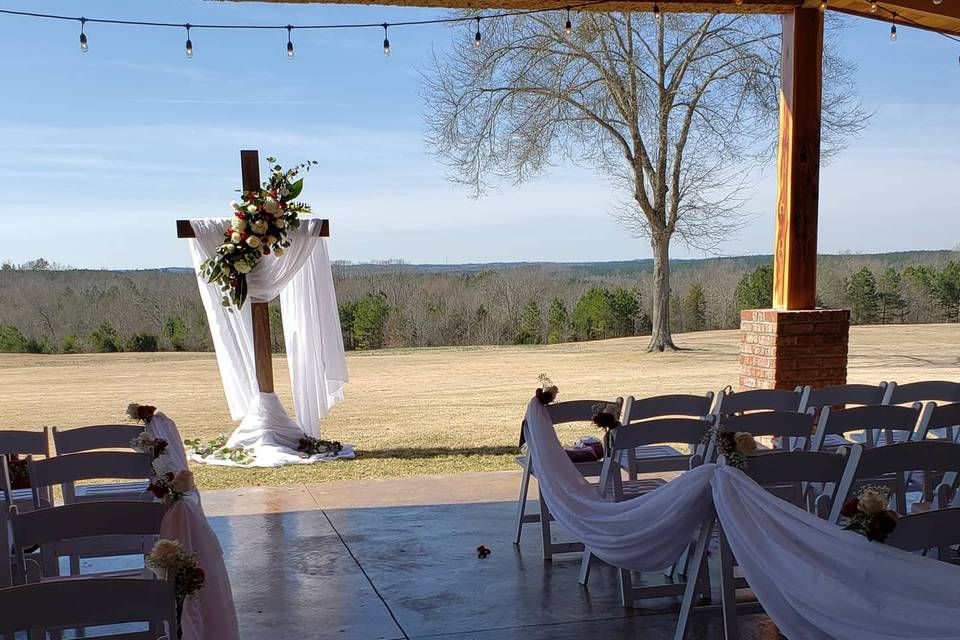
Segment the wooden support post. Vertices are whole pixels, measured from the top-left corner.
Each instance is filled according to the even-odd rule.
[[[778,186],[773,298],[773,308],[781,310],[803,310],[816,308],[816,274],[822,81],[823,15],[817,8],[795,10],[782,16],[782,77],[778,166]]]

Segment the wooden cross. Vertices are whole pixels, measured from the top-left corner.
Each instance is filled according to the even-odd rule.
[[[259,390],[264,393],[274,393],[274,387],[268,302],[250,302],[253,327],[253,336],[256,372]],[[242,191],[257,191],[261,189],[258,150],[241,150]],[[176,225],[178,238],[195,238],[195,233],[189,220],[177,220]],[[321,220],[318,236],[329,237],[329,220]]]

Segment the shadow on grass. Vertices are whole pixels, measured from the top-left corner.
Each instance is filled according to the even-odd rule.
[[[519,455],[519,451],[516,447],[506,446],[482,446],[478,447],[419,447],[395,448],[369,451],[361,450],[357,452],[358,458],[367,459],[411,459],[432,458],[454,456],[486,456]]]

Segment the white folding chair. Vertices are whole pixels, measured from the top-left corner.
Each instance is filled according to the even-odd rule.
[[[880,405],[868,405],[835,410],[828,406],[821,409],[815,432],[810,444],[811,451],[822,451],[829,435],[839,437],[846,445],[855,443],[848,435],[859,439],[862,431],[862,442],[868,449],[891,443],[925,439],[926,435],[920,424],[921,405],[916,403],[911,407]]]
[[[539,522],[541,526],[542,552],[544,560],[551,560],[554,553],[583,552],[583,544],[579,542],[569,542],[553,543],[550,523],[553,519],[543,498],[539,496],[539,513],[526,514],[526,506],[531,478],[535,478],[531,456],[525,455],[516,458],[517,463],[522,467],[522,472],[515,524],[514,544],[519,544],[521,538],[523,523]],[[612,402],[605,400],[578,400],[562,402],[547,405],[547,410],[554,425],[575,422],[591,423],[593,415],[595,405],[614,405],[618,420],[622,411],[623,399],[619,398]],[[599,477],[603,467],[603,461],[575,463],[578,469],[584,477]],[[520,444],[529,443],[524,433],[525,424],[521,427]]]
[[[938,440],[922,440],[869,449],[859,445],[850,446],[852,452],[837,492],[837,499],[834,503],[829,518],[830,522],[838,522],[844,501],[864,485],[880,485],[888,487],[891,492],[891,507],[901,515],[909,515],[907,489],[911,473],[918,472],[928,473],[935,472],[943,474],[942,482],[934,489],[933,509],[946,508],[956,496],[960,473],[960,444]]]
[[[156,640],[164,634],[169,639],[176,637],[176,603],[172,583],[164,580],[82,579],[28,584],[0,589],[0,632],[8,637],[25,632],[31,640],[39,640],[46,637],[47,631],[57,634],[66,629],[84,629],[109,625],[125,625],[119,629],[98,637],[113,637],[124,640]],[[131,624],[148,625],[150,630],[130,631]]]
[[[736,392],[728,390],[723,390],[718,393],[714,413],[718,415],[728,415],[759,411],[799,411],[803,390],[799,387],[793,390],[773,389],[758,389]]]
[[[618,462],[624,452],[634,451],[666,443],[680,443],[689,445],[691,453],[659,456],[641,459],[644,469],[655,472],[681,472],[700,465],[706,459],[711,459],[713,443],[709,438],[714,418],[701,417],[697,418],[661,418],[626,424],[612,431],[609,446],[598,488],[601,494],[616,502],[641,496],[663,484],[645,480],[631,479],[623,480]],[[634,587],[631,571],[619,567],[622,603],[624,607],[633,607],[635,602],[640,599],[682,595],[686,584],[679,582]],[[579,584],[587,585],[593,557],[588,548],[582,557]],[[665,572],[670,578],[686,574],[685,556],[678,569],[676,565]],[[702,591],[709,595],[709,582],[705,582]]]
[[[960,441],[960,402],[953,402],[945,404],[939,404],[933,401],[925,403],[921,419],[921,423],[925,428],[928,437],[935,437],[955,442]]]
[[[145,430],[142,425],[109,424],[105,425],[95,425],[63,430],[54,426],[52,432],[53,440],[57,455],[72,454],[107,449],[131,450],[130,442]],[[77,495],[80,500],[87,498],[87,492],[96,493],[89,498],[100,500],[107,499],[116,499],[125,500],[134,499],[146,489],[147,483],[143,482],[126,483],[102,483],[90,488],[82,487]]]
[[[50,448],[49,429],[45,426],[42,431],[24,431],[20,430],[0,431],[0,457],[9,460],[8,456],[18,455],[50,457]],[[10,480],[9,465],[6,473],[0,475],[0,492],[2,492],[2,502],[8,506],[14,504],[18,505],[22,510],[32,508],[33,502],[33,493],[30,488],[21,488],[13,489]]]
[[[882,382],[877,385],[859,384],[846,384],[817,388],[813,388],[809,385],[803,388],[801,404],[798,410],[804,412],[811,408],[818,410],[824,407],[843,408],[853,405],[857,406],[882,404],[887,391],[888,383]]]
[[[806,448],[814,429],[814,419],[812,410],[805,413],[788,410],[772,410],[734,415],[723,414],[718,417],[719,430],[734,432],[748,432],[755,437],[770,437],[774,443],[780,443],[779,449],[791,449],[802,450]],[[788,446],[782,446],[785,442]]]
[[[673,394],[649,397],[638,400],[631,396],[625,401],[622,421],[625,426],[658,418],[673,417],[682,417],[698,419],[709,416],[714,397],[711,391],[704,395],[684,394]],[[640,473],[660,471],[665,458],[689,455],[679,451],[669,444],[682,442],[676,440],[655,444],[642,445],[623,451],[621,463],[627,472],[629,480],[635,480]],[[666,460],[665,464],[672,470],[676,466]],[[681,467],[687,469],[687,464],[682,462]]]
[[[739,612],[750,613],[763,612],[758,601],[737,602],[735,590],[749,587],[745,579],[735,575],[736,562],[720,524],[712,512],[701,528],[690,562],[690,568],[675,634],[675,640],[686,638],[693,615],[702,613],[723,614],[724,638],[731,640],[738,637],[737,616]],[[829,513],[838,500],[841,480],[847,467],[848,452],[830,453],[793,450],[750,457],[745,472],[765,489],[800,508],[822,515]],[[708,570],[706,561],[714,529],[718,531],[721,586],[721,601],[720,605],[694,606],[700,574]],[[813,485],[819,486],[820,491],[810,492]]]
[[[886,539],[885,544],[910,552],[919,552],[928,557],[935,557],[940,560],[954,564],[960,564],[960,555],[957,550],[957,546],[960,542],[960,507],[951,507],[928,512],[908,515],[899,518],[895,529]]]
[[[40,546],[42,561],[38,581],[60,577],[59,558],[77,556],[102,558],[137,554],[143,556],[147,555],[158,537],[165,508],[161,502],[121,501],[108,501],[71,504],[19,513],[17,507],[11,507],[9,515],[16,561],[18,582],[31,581],[24,549]],[[96,577],[139,577],[149,574],[141,567],[134,570],[111,571],[92,575]]]
[[[931,401],[940,402],[960,402],[960,382],[944,381],[921,381],[899,385],[894,382],[888,384],[884,398],[883,404],[897,405]]]
[[[151,495],[145,492],[152,474],[151,458],[148,454],[129,451],[125,452],[107,451],[91,451],[57,456],[43,460],[28,459],[28,469],[34,494],[35,507],[50,506],[42,504],[42,488],[58,485],[62,487],[64,504],[88,501],[146,499]],[[113,490],[118,485],[100,484],[76,484],[82,480],[117,479],[134,480],[138,482],[120,483],[127,488],[122,492]]]

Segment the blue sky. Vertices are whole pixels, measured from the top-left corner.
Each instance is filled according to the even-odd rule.
[[[610,214],[619,197],[602,178],[576,167],[559,166],[543,178],[518,188],[507,186],[475,202],[464,189],[446,182],[444,168],[425,148],[418,72],[434,49],[442,52],[454,37],[471,37],[467,27],[416,27],[391,30],[392,56],[382,56],[382,30],[294,32],[296,59],[286,59],[286,32],[193,31],[194,59],[184,59],[184,31],[88,24],[90,53],[79,53],[79,24],[0,16],[0,59],[4,60],[4,90],[0,105],[0,176],[7,196],[0,218],[16,232],[0,251],[0,260],[24,261],[39,256],[80,267],[139,268],[188,264],[187,248],[174,237],[174,219],[225,215],[239,181],[239,148],[257,148],[290,164],[313,158],[321,163],[308,177],[304,197],[318,214],[332,219],[332,256],[355,261],[398,258],[413,262],[634,259],[651,255],[647,241],[627,237]],[[858,67],[856,78],[864,103],[877,111],[869,129],[821,173],[821,252],[953,248],[960,243],[960,45],[933,34],[901,27],[897,43],[889,42],[887,24],[862,19],[843,32],[843,54]],[[115,18],[189,22],[278,23],[385,22],[438,16],[436,11],[398,8],[187,1],[130,3],[117,0],[0,1],[0,8]],[[770,161],[745,209],[756,219],[721,248],[726,255],[769,253],[773,245],[774,161]],[[677,243],[675,257],[699,256]]]

